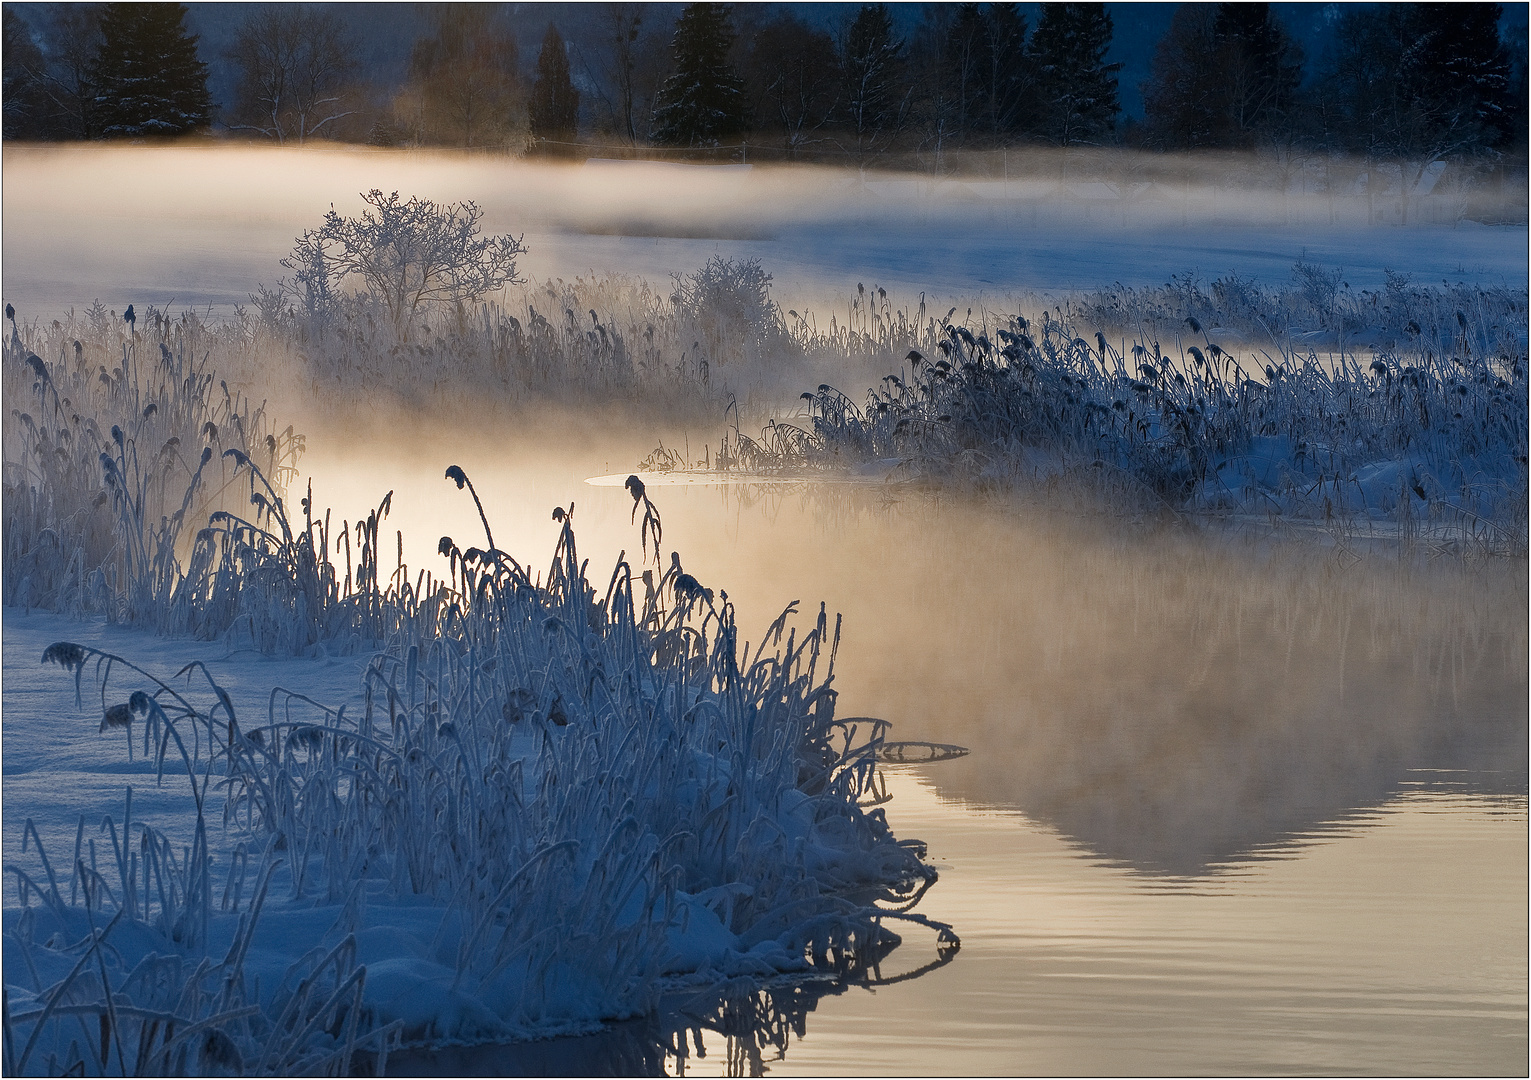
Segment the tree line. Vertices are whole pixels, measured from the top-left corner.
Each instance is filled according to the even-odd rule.
[[[1358,4],[1338,7],[1317,56],[1309,57],[1266,3],[1181,4],[1152,52],[1142,120],[1122,118],[1118,63],[1107,62],[1115,28],[1104,4],[1043,3],[1034,21],[1015,3],[924,4],[915,11],[868,3],[812,24],[787,6],[693,3],[682,8],[622,3],[591,5],[546,28],[527,67],[503,5],[445,4],[429,7],[402,79],[380,80],[358,62],[354,28],[336,5],[252,5],[216,55],[200,50],[179,3],[52,4],[44,18],[27,22],[4,7],[4,134],[7,139],[78,140],[172,136],[209,130],[284,143],[320,138],[388,145],[451,146],[573,156],[632,146],[707,157],[876,162],[916,153],[939,166],[951,153],[1025,145],[1121,145],[1169,151],[1292,147],[1412,160],[1523,154],[1527,127],[1525,51],[1501,40],[1499,4]],[[214,103],[208,89],[210,68],[227,73],[230,100]]]

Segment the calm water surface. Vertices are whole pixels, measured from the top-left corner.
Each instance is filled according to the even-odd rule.
[[[913,982],[826,999],[808,1019],[805,1035],[769,1066],[777,1074],[1493,1074],[1524,1071],[1526,1063],[1526,809],[1524,797],[1478,795],[1432,778],[1360,819],[1329,829],[1267,861],[1229,865],[1199,877],[1155,878],[1103,860],[1015,809],[977,807],[943,798],[934,771],[893,779],[897,827],[928,841],[943,878],[921,909],[958,927],[963,948],[954,962]],[[688,1072],[721,1071],[692,1060]]]
[[[1136,535],[1025,511],[996,512],[886,492],[833,492],[793,485],[732,490],[652,487],[671,548],[706,586],[728,590],[744,629],[761,628],[792,598],[845,614],[836,678],[840,713],[893,719],[896,737],[963,743],[974,750],[965,760],[887,771],[894,831],[924,840],[942,876],[919,910],[956,927],[963,947],[943,966],[931,934],[917,928],[858,985],[824,993],[749,994],[711,1012],[677,1058],[675,1014],[601,1038],[520,1051],[412,1063],[437,1070],[825,1074],[1525,1073],[1527,1066],[1526,582],[1524,564],[1461,573],[1452,568],[1405,572],[1386,559],[1363,562],[1309,547],[1292,556],[1263,543]],[[320,506],[334,490],[363,505],[391,487],[409,564],[428,567],[439,535],[477,543],[477,511],[441,475],[447,463],[463,464],[484,498],[499,544],[539,566],[555,539],[550,507],[571,501],[592,580],[638,540],[625,490],[583,485],[583,477],[624,470],[643,455],[634,442],[591,436],[540,449],[477,446],[437,436],[427,452],[382,456],[318,439],[308,461]]]

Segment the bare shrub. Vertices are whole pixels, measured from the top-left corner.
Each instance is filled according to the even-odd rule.
[[[675,275],[671,300],[682,329],[682,338],[695,334],[694,345],[711,365],[743,361],[749,363],[772,360],[796,351],[778,306],[769,298],[770,275],[764,272],[758,259],[734,260],[714,255],[699,271],[686,275]]]
[[[417,318],[426,311],[445,308],[463,320],[467,306],[516,281],[516,257],[526,252],[519,238],[506,235],[480,236],[481,210],[471,201],[441,205],[415,196],[404,202],[396,191],[386,196],[375,188],[362,196],[370,208],[357,217],[344,217],[331,208],[319,229],[304,232],[282,265],[296,275],[287,288],[310,317],[325,317],[334,314],[348,279],[360,279],[360,295],[380,306],[401,338],[407,338]]]

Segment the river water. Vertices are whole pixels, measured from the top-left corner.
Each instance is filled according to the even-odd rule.
[[[918,909],[957,928],[962,949],[945,958],[917,927],[891,955],[834,991],[781,991],[695,1007],[597,1039],[412,1062],[414,1067],[455,1071],[878,1074],[1506,1073],[1527,1067],[1527,710],[1525,565],[1411,566],[1378,552],[1360,560],[1329,545],[1134,528],[1023,506],[976,506],[890,488],[803,484],[680,486],[649,485],[664,520],[664,543],[705,586],[728,591],[747,638],[794,598],[845,617],[836,673],[840,713],[891,719],[895,737],[963,744],[973,752],[960,760],[886,770],[889,820],[898,836],[924,839],[942,878]],[[498,543],[535,565],[552,552],[551,506],[575,501],[575,523],[593,580],[639,540],[625,489],[582,482],[638,461],[640,442],[586,434],[494,444],[445,433],[405,456],[317,441],[308,460],[318,501],[337,489],[364,502],[390,488],[407,562],[427,566],[439,534],[478,543],[476,510],[441,474],[461,463],[484,498]]]

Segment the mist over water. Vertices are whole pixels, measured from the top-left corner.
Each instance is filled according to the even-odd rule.
[[[652,486],[648,490],[664,517],[664,552],[737,605],[742,636],[753,641],[788,600],[799,599],[805,625],[821,601],[844,618],[836,669],[837,713],[893,720],[892,738],[962,743],[972,754],[921,770],[889,769],[889,819],[901,836],[926,840],[943,877],[919,909],[960,927],[964,948],[951,963],[916,980],[812,1002],[782,1060],[763,1048],[773,1074],[938,1072],[989,1073],[1500,1071],[1522,1054],[1524,958],[1506,944],[1524,940],[1528,582],[1523,562],[1447,565],[1375,557],[1360,563],[1322,544],[1290,550],[1260,534],[1231,537],[1062,517],[1051,511],[847,485]],[[583,484],[582,476],[618,472],[645,451],[647,433],[614,425],[558,433],[552,421],[537,430],[442,433],[399,449],[363,441],[312,446],[316,491],[362,492],[386,477],[410,566],[432,565],[436,534],[476,543],[481,526],[469,500],[440,476],[447,463],[462,464],[485,499],[497,542],[535,569],[551,556],[553,505],[574,502],[580,548],[598,582],[619,552],[639,549],[627,491]],[[707,1033],[709,1058],[688,1060],[688,1073],[720,1074],[783,1021],[761,1012],[762,1028]],[[620,1052],[600,1042],[566,1048],[591,1069],[636,1055],[674,1069],[653,1033],[625,1028]],[[929,945],[913,933],[883,969],[885,975],[929,960]],[[490,1051],[473,1059],[486,1069],[515,1068],[521,1056]],[[752,997],[732,1006],[741,1018],[760,1004]],[[915,1045],[878,1033],[907,1029]]]
[[[895,722],[893,737],[962,744],[974,754],[930,771],[938,790],[968,803],[1020,809],[1096,854],[1147,873],[1196,876],[1298,842],[1307,830],[1382,804],[1427,772],[1494,796],[1523,797],[1526,791],[1527,581],[1523,562],[1437,566],[1377,557],[1363,562],[1331,546],[1285,547],[1257,534],[1229,537],[1182,527],[1146,532],[1033,507],[980,505],[898,487],[789,484],[709,487],[653,486],[649,492],[664,517],[664,565],[672,549],[704,586],[728,591],[745,638],[756,639],[789,600],[801,600],[805,623],[821,602],[845,619],[836,677],[839,715],[872,715]],[[448,464],[463,465],[484,499],[498,544],[535,569],[549,558],[556,529],[550,510],[573,501],[582,554],[602,581],[620,551],[639,558],[639,536],[626,490],[582,484],[584,476],[626,472],[643,453],[644,433],[612,427],[559,439],[552,424],[540,431],[443,432],[404,451],[364,441],[347,447],[317,440],[308,461],[320,506],[334,490],[358,500],[348,517],[395,491],[384,535],[400,529],[410,572],[446,570],[434,548],[443,533],[461,545],[483,542],[476,509],[441,475]]]
[[[460,154],[329,148],[8,148],[5,157],[4,292],[26,317],[47,317],[100,300],[118,311],[129,302],[229,310],[284,274],[278,264],[303,229],[315,228],[332,204],[342,214],[358,212],[363,191],[375,188],[447,202],[472,199],[484,209],[486,230],[526,235],[521,272],[534,279],[613,273],[641,275],[660,287],[714,255],[759,259],[775,278],[773,294],[784,308],[812,309],[822,324],[859,281],[889,289],[904,304],[927,298],[1001,305],[1015,293],[1164,283],[1171,274],[1195,273],[1208,280],[1232,272],[1269,283],[1285,283],[1296,260],[1342,267],[1354,288],[1379,287],[1384,268],[1405,268],[1421,283],[1447,278],[1498,286],[1525,281],[1525,226],[1367,226],[1366,198],[1278,192],[1246,168],[1166,167],[1163,160],[1018,153],[1007,179],[938,180],[927,176],[813,168],[718,168],[631,162],[548,165]]]

